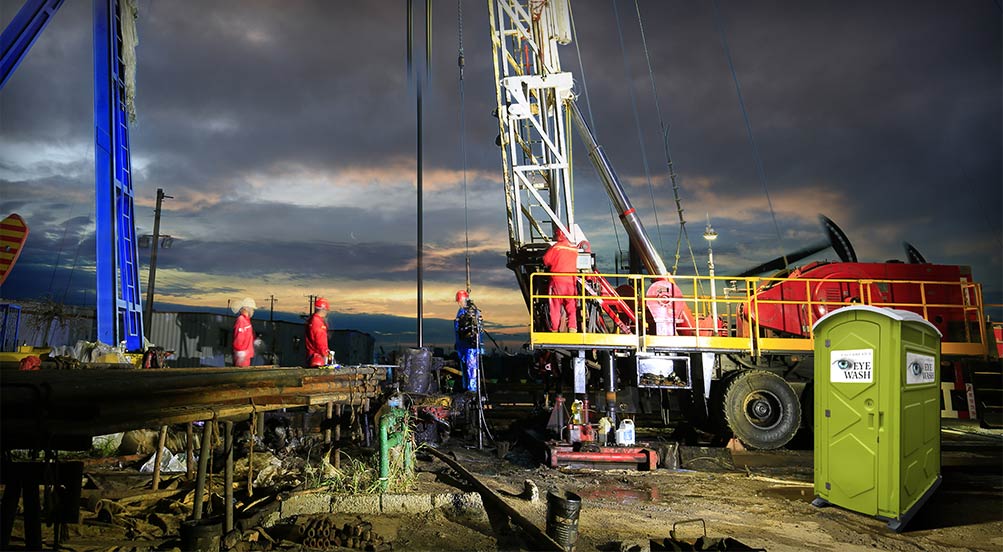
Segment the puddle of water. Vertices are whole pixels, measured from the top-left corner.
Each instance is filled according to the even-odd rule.
[[[759,494],[762,496],[770,496],[782,498],[787,500],[809,502],[814,499],[814,492],[812,487],[808,486],[775,486],[763,490]]]

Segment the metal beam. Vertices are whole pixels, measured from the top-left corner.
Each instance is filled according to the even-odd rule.
[[[65,0],[27,0],[20,10],[0,35],[0,90],[4,87],[11,76],[23,60],[37,39],[44,30],[56,12]]]
[[[128,122],[124,101],[123,69],[119,50],[121,31],[118,0],[93,0],[94,63],[95,169],[97,296],[97,339],[105,343],[114,345],[124,342],[129,351],[143,348],[143,325],[141,295],[138,268],[138,252],[135,237],[134,207]],[[0,88],[1,90],[65,0],[27,0],[0,36]]]
[[[94,69],[95,175],[97,295],[97,339],[112,346],[124,342],[127,350],[138,350],[143,348],[143,328],[141,295],[138,270],[138,252],[135,237],[133,186],[131,175],[129,128],[124,99],[123,67],[119,50],[121,30],[118,0],[93,0]]]

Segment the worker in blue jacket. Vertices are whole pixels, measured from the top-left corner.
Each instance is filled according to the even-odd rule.
[[[455,293],[459,308],[454,323],[454,327],[456,339],[455,347],[459,357],[464,387],[467,391],[476,392],[479,385],[479,359],[482,340],[482,319],[479,311],[470,299],[467,290],[460,290]]]

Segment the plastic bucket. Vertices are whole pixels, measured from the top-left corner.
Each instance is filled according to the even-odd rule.
[[[192,520],[183,521],[180,526],[181,549],[185,552],[219,552],[221,545],[222,526],[221,519],[217,518],[204,518],[198,521]]]
[[[620,427],[616,433],[616,441],[618,445],[630,446],[635,444],[635,430],[633,420],[626,419],[621,422]]]
[[[547,496],[546,533],[566,550],[572,550],[578,538],[578,523],[581,506],[581,499],[579,495],[567,491],[560,494],[550,491]]]

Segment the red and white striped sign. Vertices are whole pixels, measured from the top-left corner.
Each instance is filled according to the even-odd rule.
[[[12,213],[0,222],[0,286],[4,282],[17,260],[29,233],[29,229],[21,216]]]

